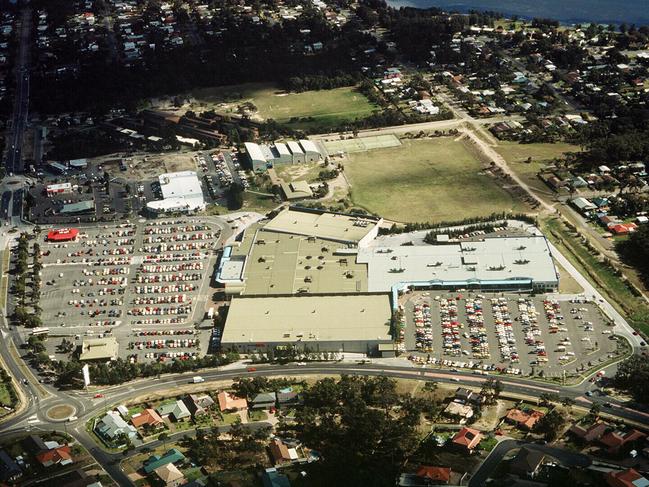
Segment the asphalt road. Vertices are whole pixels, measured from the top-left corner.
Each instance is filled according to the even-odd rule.
[[[22,148],[25,129],[27,125],[29,102],[29,85],[30,81],[29,68],[29,61],[30,41],[32,25],[31,18],[31,8],[25,8],[21,11],[20,30],[20,40],[16,66],[16,92],[14,108],[14,112],[12,120],[12,134],[10,138],[11,143],[7,151],[7,159],[5,165],[7,173],[12,174],[22,173],[24,170],[24,165],[22,157]]]
[[[578,453],[545,445],[541,445],[517,440],[510,439],[499,442],[473,475],[468,484],[469,487],[480,487],[484,486],[487,480],[497,466],[510,451],[520,448],[524,446],[531,450],[539,451],[560,461],[562,465],[570,467],[587,467],[591,464],[591,460],[588,456]]]

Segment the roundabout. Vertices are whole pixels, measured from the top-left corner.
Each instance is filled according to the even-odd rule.
[[[68,420],[69,418],[74,416],[76,412],[76,408],[68,404],[58,404],[49,408],[45,413],[48,419],[52,421],[58,422]]]

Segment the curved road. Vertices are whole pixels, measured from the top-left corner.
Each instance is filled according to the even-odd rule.
[[[123,454],[104,451],[87,432],[85,426],[88,421],[106,409],[147,393],[159,392],[165,389],[190,384],[192,373],[162,376],[158,379],[146,379],[102,389],[107,399],[93,399],[93,393],[74,391],[65,392],[48,389],[50,395],[47,399],[30,401],[24,411],[4,423],[0,437],[12,436],[29,431],[64,431],[76,438],[119,485],[132,485],[119,466]],[[332,374],[382,375],[397,378],[444,382],[475,387],[485,380],[484,376],[479,376],[468,373],[383,365],[359,365],[347,363],[317,363],[304,366],[289,365],[279,366],[257,366],[257,371],[249,372],[246,368],[234,369],[216,369],[201,371],[201,375],[208,381],[230,380],[243,376],[296,376],[310,374]],[[548,385],[518,377],[500,376],[505,393],[538,397],[542,392],[554,392],[582,403],[585,384],[569,387]],[[646,423],[649,419],[649,414],[624,407],[621,403],[611,400],[611,407],[603,407],[604,399],[593,397],[588,402],[598,402],[604,412],[616,417]],[[51,406],[64,403],[73,405],[77,411],[75,420],[70,422],[53,421],[44,414]]]

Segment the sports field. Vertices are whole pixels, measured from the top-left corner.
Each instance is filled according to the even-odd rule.
[[[246,84],[194,90],[192,94],[198,105],[219,110],[236,111],[238,106],[246,102],[252,102],[257,109],[256,115],[263,119],[271,119],[298,129],[333,127],[341,123],[368,116],[376,107],[368,101],[366,97],[351,87],[346,87],[329,90],[311,91],[300,93],[287,93],[270,84],[251,83]],[[213,106],[224,103],[225,106]]]
[[[345,166],[345,172],[352,186],[351,195],[354,203],[385,218],[401,222],[430,222],[444,220],[460,220],[467,217],[503,211],[525,211],[525,206],[500,187],[498,181],[483,172],[483,166],[461,143],[449,138],[420,140],[402,140],[401,147],[351,154]]]

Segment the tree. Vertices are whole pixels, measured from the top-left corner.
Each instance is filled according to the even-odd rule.
[[[618,388],[630,392],[638,402],[645,403],[649,403],[649,361],[638,355],[634,355],[618,365],[617,371],[613,379],[614,385]]]
[[[557,438],[565,423],[564,417],[555,409],[553,409],[540,419],[535,426],[534,430],[537,432],[542,433],[548,441],[553,441]]]
[[[491,377],[482,384],[481,394],[485,399],[485,404],[494,404],[497,400],[499,396],[503,389],[502,383],[498,380]]]
[[[560,398],[558,394],[556,393],[543,393],[539,395],[539,403],[542,405],[547,406],[554,402],[559,402]]]
[[[167,440],[169,436],[167,432],[163,432],[158,436],[158,440],[163,442],[164,449],[166,450],[166,440]]]
[[[575,403],[575,402],[576,401],[569,397],[563,397],[561,400],[561,404],[569,410],[571,410]]]

